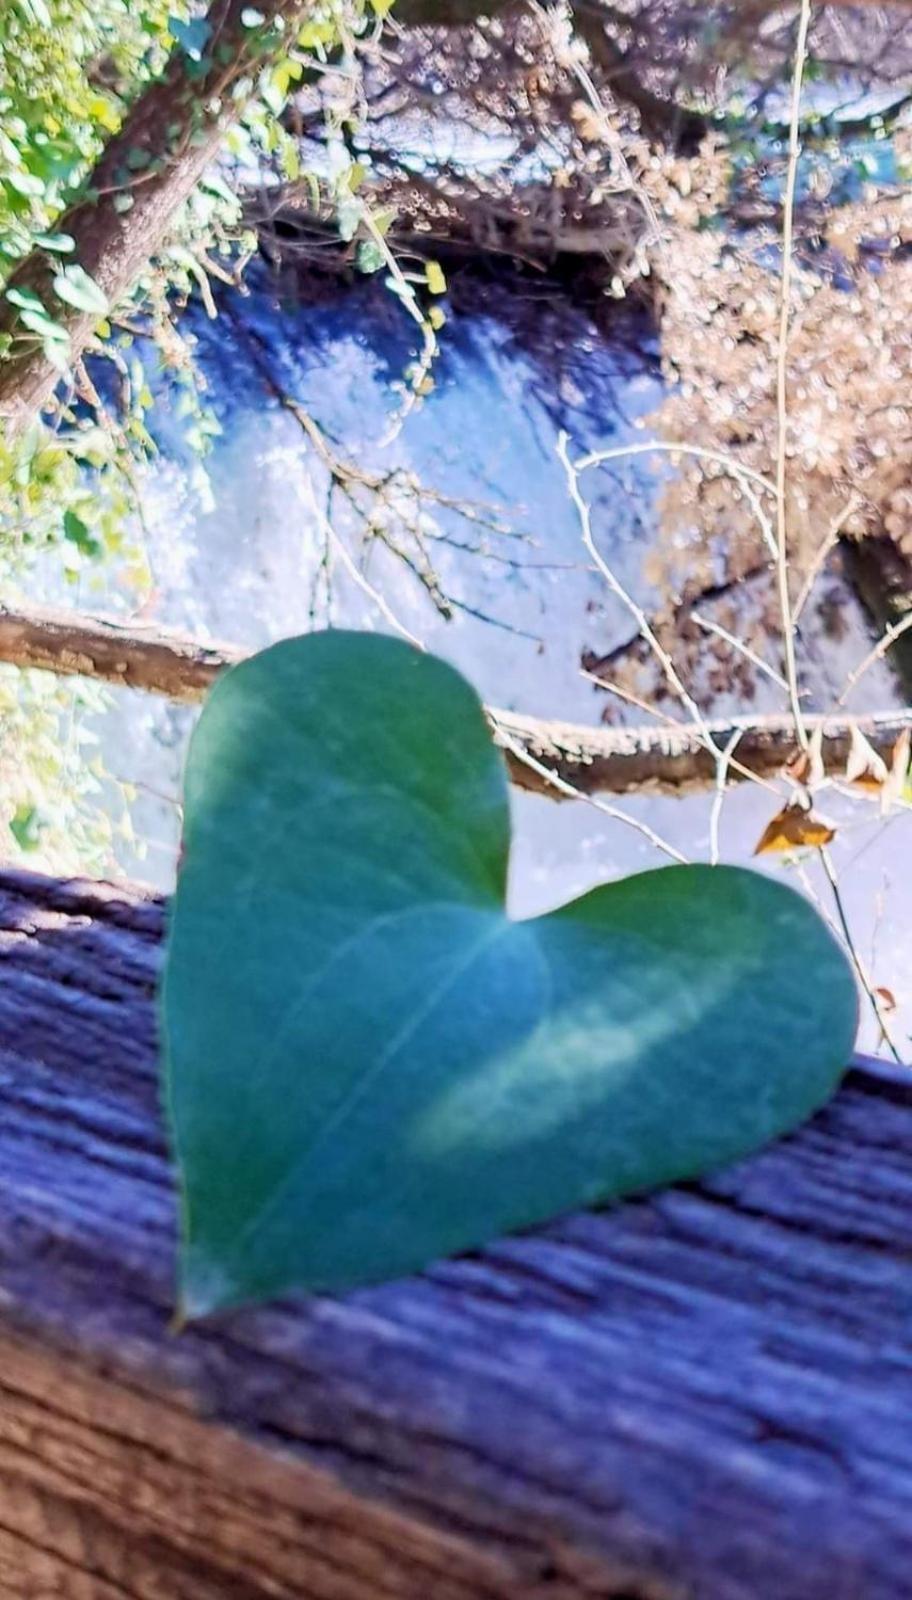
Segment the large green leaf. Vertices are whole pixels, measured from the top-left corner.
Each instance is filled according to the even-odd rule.
[[[170,1112],[185,1194],[182,1299],[189,1316],[297,1286],[328,1291],[395,1276],[577,1206],[590,1205],[720,1166],[798,1123],[829,1096],[850,1056],[857,1013],[848,963],[812,908],[785,886],[739,869],[676,866],[607,885],[535,921],[512,921],[505,908],[510,829],[506,775],[475,693],[452,668],[391,638],[335,631],[281,643],[230,672],[217,684],[194,736],[186,783],[185,856],[173,915],[164,997]]]

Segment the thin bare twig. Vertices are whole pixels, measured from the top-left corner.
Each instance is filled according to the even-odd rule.
[[[651,445],[619,447],[591,453],[575,463],[570,461],[568,436],[563,432],[559,435],[557,452],[565,470],[570,495],[578,514],[584,545],[617,598],[621,600],[635,620],[641,637],[654,653],[670,686],[693,719],[698,735],[716,763],[717,782],[723,752],[713,738],[701,709],[682,681],[671,657],[661,644],[645,613],[624,587],[595,544],[592,528],[590,507],[579,489],[580,471],[629,454],[647,453]],[[743,490],[752,503],[768,543],[773,538],[771,526],[753,489],[743,481],[743,475],[755,479],[767,492],[773,488],[769,481],[745,468],[723,453],[687,446],[662,446],[721,463],[740,482]],[[737,762],[729,754],[724,771],[736,770],[742,778],[758,782],[767,789],[775,787]],[[747,646],[723,630],[728,642],[752,656]],[[767,671],[773,671],[757,658],[757,664]]]
[[[399,620],[385,598],[369,581],[365,575],[358,567],[342,538],[333,527],[329,516],[320,508],[310,478],[305,480],[315,518],[323,528],[327,546],[331,546],[354,582],[368,597],[394,631],[421,650],[427,649],[424,643]]]
[[[879,1028],[881,1039],[896,1063],[901,1066],[905,1064],[892,1037],[886,1018],[884,1006],[868,974],[856,945],[848,920],[835,867],[827,847],[821,847],[818,853],[831,890],[843,938],[861,986],[871,1006]]]
[[[793,268],[794,232],[794,215],[798,168],[801,149],[800,120],[802,90],[812,9],[811,0],[801,0],[801,6],[793,69],[788,160],[783,212],[781,295],[777,365],[776,533],[776,570],[788,693],[798,741],[806,750],[808,742],[800,699],[794,629],[790,597],[787,505],[788,387],[788,356]]]
[[[853,494],[842,509],[833,520],[825,537],[818,548],[806,575],[792,612],[792,624],[797,627],[801,616],[809,599],[816,581],[829,554],[836,544],[840,534],[850,516],[862,503],[860,495]]]
[[[718,637],[743,656],[763,674],[773,681],[777,686],[787,690],[788,686],[785,678],[745,643],[720,624],[703,617],[696,612],[691,612],[692,620],[705,631]]]
[[[743,734],[743,730],[735,729],[723,750],[717,765],[715,793],[710,818],[710,864],[716,866],[719,862],[719,834],[722,809],[725,797],[729,766],[736,747]]]
[[[580,675],[600,689],[604,690],[634,708],[642,711],[667,726],[682,727],[686,726],[682,719],[665,710],[662,710],[618,685],[613,680],[605,679],[582,667]]]
[[[579,474],[613,460],[651,454],[662,454],[686,456],[721,466],[735,479],[744,479],[772,495],[776,493],[775,483],[766,476],[746,467],[733,456],[725,452],[691,445],[685,442],[653,440],[592,451],[579,458],[574,465]]]
[[[513,756],[566,798],[582,801],[613,820],[628,826],[645,838],[653,847],[679,864],[688,864],[688,858],[680,852],[647,824],[625,811],[576,788],[552,769],[541,763],[508,734],[501,731],[499,741]]]
[[[861,679],[876,662],[884,657],[895,642],[912,627],[912,610],[898,622],[888,626],[881,638],[857,667],[850,674],[836,702],[837,709],[841,709],[846,705],[848,698]]]
[[[672,730],[681,730],[687,727],[682,718],[658,707],[624,689],[612,680],[601,678],[589,671],[581,668],[581,676],[626,703],[645,713]],[[777,795],[779,791],[774,783],[730,757],[726,763],[726,770],[737,772],[740,777],[756,784]],[[739,727],[734,742],[735,746],[747,731],[745,727]],[[718,752],[719,746],[714,737],[713,742],[714,751]]]
[[[661,441],[650,441],[634,445],[621,446],[592,452],[580,458],[575,464],[577,473],[620,459],[653,454],[679,455],[720,466],[737,484],[751,508],[771,557],[775,560],[777,556],[777,543],[771,520],[763,508],[758,489],[775,496],[775,484],[766,477],[746,467],[729,453],[677,442]]]
[[[570,460],[568,435],[562,431],[558,436],[557,453],[565,471],[569,494],[577,512],[583,542],[593,561],[614,595],[626,608],[635,622],[642,638],[653,652],[660,665],[670,687],[688,711],[696,725],[706,730],[707,744],[711,741],[702,711],[684,684],[670,656],[658,638],[645,612],[624,587],[596,545],[592,527],[591,510],[581,491],[579,483],[580,465]]]

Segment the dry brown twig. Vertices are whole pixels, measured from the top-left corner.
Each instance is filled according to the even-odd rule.
[[[812,13],[812,0],[801,0],[793,64],[787,171],[783,209],[780,321],[776,371],[777,444],[776,457],[776,514],[777,554],[776,571],[789,699],[799,745],[806,752],[810,745],[801,704],[796,655],[796,631],[790,591],[789,542],[787,495],[789,407],[788,396],[788,360],[794,254],[794,219],[798,169],[801,151],[800,122],[802,94]],[[844,940],[861,986],[873,1010],[882,1040],[898,1064],[903,1064],[886,1020],[883,1004],[860,956],[847,915],[834,863],[826,846],[817,850],[832,894]],[[878,647],[871,653],[870,662],[877,659]],[[856,683],[865,667],[865,663],[855,677]],[[892,640],[883,644],[886,650]]]
[[[716,763],[717,780],[724,753],[713,737],[703,712],[683,681],[669,652],[664,648],[646,614],[622,584],[595,544],[590,508],[581,491],[579,480],[583,472],[616,460],[655,453],[693,456],[722,467],[740,480],[750,480],[768,493],[773,487],[769,480],[745,469],[729,454],[685,444],[674,444],[652,441],[591,452],[573,462],[570,458],[568,437],[563,432],[559,437],[557,452],[564,468],[571,500],[576,509],[584,545],[614,594],[624,605],[637,625],[638,633],[655,657],[672,691],[689,713],[704,744]],[[772,539],[771,527],[752,484],[746,481],[744,487],[756,509],[765,538]],[[737,770],[740,776],[771,786],[734,760],[732,753],[726,759],[725,770]],[[749,647],[736,640],[731,641],[749,655]],[[662,716],[653,707],[653,715]]]
[[[580,490],[580,475],[590,468],[633,455],[665,454],[673,459],[683,456],[721,470],[733,479],[752,512],[774,566],[783,644],[784,674],[780,674],[730,630],[704,616],[692,614],[692,618],[706,633],[713,633],[786,692],[798,747],[808,749],[808,720],[802,704],[797,657],[797,628],[829,553],[862,501],[855,491],[831,519],[825,538],[818,544],[794,600],[789,505],[790,382],[789,359],[794,290],[795,214],[798,165],[801,151],[800,114],[812,8],[810,0],[801,0],[792,65],[788,152],[784,194],[778,328],[774,354],[775,426],[773,480],[747,466],[727,451],[665,440],[592,452],[571,463],[564,439],[559,450],[587,549],[615,596],[625,604],[672,692],[700,728],[706,723],[676,662],[672,648],[663,643],[594,544],[590,510]],[[858,955],[832,858],[820,856],[836,910],[839,933],[847,947],[861,987],[873,1009],[883,1040],[898,1059],[876,990]],[[736,736],[724,750],[715,749],[716,779],[710,823],[710,857],[718,861],[720,815],[738,741]],[[843,706],[847,695],[863,675],[912,624],[912,615],[892,625],[852,675],[837,704]],[[622,689],[619,695],[657,714],[648,702]],[[775,511],[771,518],[765,508],[770,501]]]
[[[792,625],[797,628],[801,617],[829,555],[836,545],[847,521],[861,505],[861,497],[854,492],[831,523],[826,535],[820,544],[809,566],[803,583],[792,609]]]
[[[798,169],[801,150],[800,121],[802,91],[812,11],[811,0],[802,0],[793,66],[788,158],[783,214],[781,293],[778,352],[776,370],[777,436],[776,469],[776,571],[789,699],[795,723],[796,737],[803,748],[808,747],[800,697],[791,602],[786,489],[787,485],[788,403],[788,357],[794,249],[794,214]]]
[[[722,751],[718,764],[715,791],[710,817],[710,863],[717,866],[720,858],[719,837],[722,810],[726,793],[729,767],[736,748],[743,735],[743,730],[735,729]]]
[[[840,709],[846,705],[850,695],[862,678],[878,661],[883,659],[899,638],[912,627],[912,610],[898,622],[888,626],[881,637],[859,664],[849,675],[836,701],[836,707]]]
[[[614,821],[621,823],[639,834],[654,848],[678,864],[687,864],[688,858],[649,825],[626,811],[590,794],[584,792],[564,779],[552,768],[541,762],[502,728],[498,737],[499,744],[558,793],[569,799],[584,802]]]

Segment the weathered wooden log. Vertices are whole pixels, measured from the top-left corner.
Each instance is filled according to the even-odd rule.
[[[636,727],[591,727],[561,723],[498,710],[489,713],[495,740],[505,748],[511,780],[516,786],[548,794],[554,787],[521,759],[528,755],[581,793],[661,792],[678,795],[712,785],[717,773],[717,758],[695,725]],[[727,776],[735,783],[748,776],[773,777],[797,751],[793,722],[786,716],[744,716],[705,724],[715,751],[723,751],[737,732],[741,735]],[[888,763],[899,734],[912,723],[912,710],[853,716],[808,715],[804,720],[807,732],[822,728],[821,760],[827,774],[844,774],[851,746],[853,726],[863,733]]]
[[[679,794],[711,785],[716,778],[717,760],[699,728],[690,724],[625,728],[577,725],[491,708],[488,713],[494,738],[504,750],[511,779],[516,786],[558,799],[567,796],[525,757],[582,793],[653,791]],[[246,651],[234,645],[198,642],[154,626],[128,625],[79,613],[37,607],[15,610],[0,606],[0,660],[22,667],[92,677],[149,691],[183,702],[200,701],[222,671],[243,659]],[[785,716],[742,717],[706,724],[713,744],[720,753],[740,730],[734,762],[727,768],[731,782],[749,775],[774,776],[797,750],[793,722]],[[864,715],[806,716],[807,730],[823,727],[821,755],[825,771],[844,774],[854,727],[859,729],[888,763],[897,738],[912,722],[912,709]]]
[[[175,1206],[158,1111],[154,1004],[164,907],[138,893],[2,873],[0,885],[0,1594],[12,1600],[688,1600],[895,1600],[907,1590],[912,1554],[912,1078],[886,1067],[852,1071],[834,1103],[803,1132],[710,1181],[600,1214],[578,1215],[411,1280],[339,1299],[300,1299],[170,1335]]]
[[[78,675],[158,693],[178,702],[196,702],[203,698],[219,672],[243,659],[246,652],[229,644],[199,642],[158,626],[90,616],[57,608],[34,606],[16,608],[0,605],[0,660],[24,669],[45,670],[64,675]]]

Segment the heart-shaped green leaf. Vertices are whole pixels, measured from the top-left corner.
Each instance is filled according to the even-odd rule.
[[[475,692],[449,665],[385,636],[332,632],[284,642],[239,666],[217,683],[193,739],[186,784],[185,856],[173,915],[164,997],[170,1112],[185,1194],[182,1299],[188,1316],[299,1286],[326,1292],[394,1276],[562,1212],[714,1169],[797,1124],[829,1097],[850,1055],[856,1020],[855,991],[845,958],[812,908],[788,888],[743,870],[676,866],[604,886],[536,921],[511,921],[505,908],[510,829],[506,775]]]

